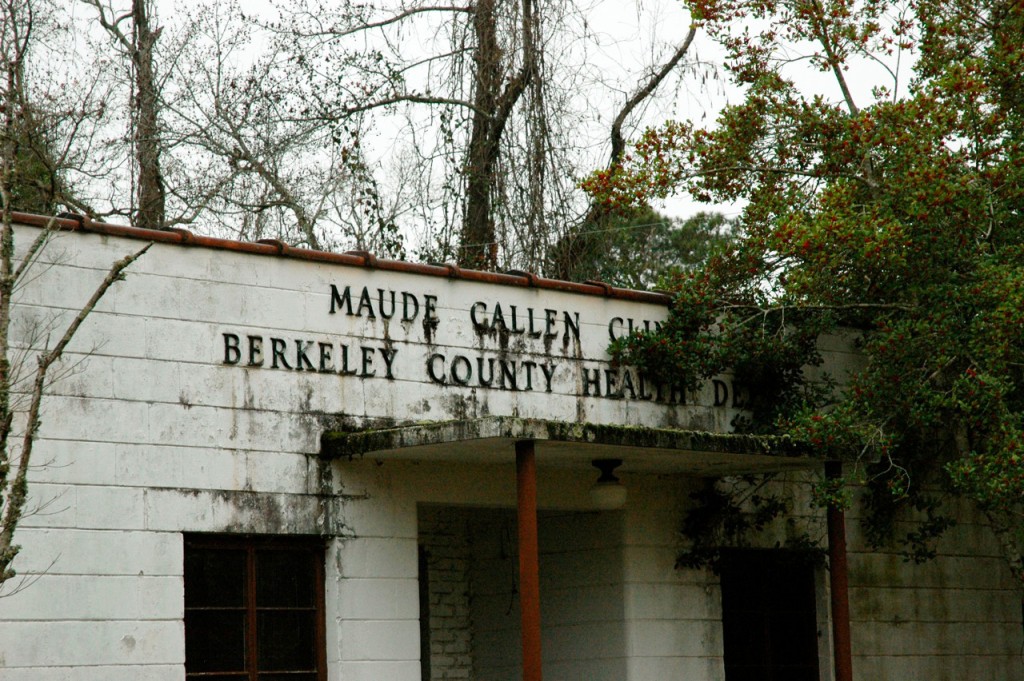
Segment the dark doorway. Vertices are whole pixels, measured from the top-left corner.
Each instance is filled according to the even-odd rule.
[[[721,568],[725,671],[726,681],[819,681],[817,616],[815,607],[814,566],[806,555],[777,550],[738,550],[723,552]]]

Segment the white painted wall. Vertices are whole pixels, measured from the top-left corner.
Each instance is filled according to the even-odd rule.
[[[645,401],[579,397],[580,367],[601,367],[610,318],[654,319],[666,314],[661,307],[558,292],[503,287],[207,249],[157,244],[103,300],[68,350],[69,375],[52,387],[47,401],[30,483],[31,504],[42,511],[25,519],[17,536],[24,549],[14,565],[32,584],[0,599],[0,676],[6,681],[108,681],[183,678],[182,531],[316,534],[331,537],[326,558],[329,678],[336,681],[413,681],[420,678],[417,569],[418,509],[424,504],[514,508],[513,453],[491,465],[319,460],[319,436],[326,426],[374,424],[383,419],[416,422],[486,414],[726,430],[733,411],[692,405],[673,408]],[[598,678],[596,669],[622,670],[628,680],[721,680],[719,601],[713,576],[673,569],[679,523],[691,482],[654,475],[624,476],[631,500],[621,515],[592,516],[586,492],[595,475],[584,461],[576,469],[546,468],[541,460],[540,503],[559,530],[544,535],[548,660],[552,678]],[[893,555],[853,555],[855,668],[860,679],[1022,678],[1019,598],[979,526],[969,524],[932,567],[905,569]],[[32,283],[18,292],[16,330],[68,321],[114,260],[141,247],[140,241],[92,234],[61,234],[49,247]],[[372,379],[224,364],[224,333],[371,347],[375,350]],[[427,356],[542,357],[551,352],[559,363],[552,393],[461,388],[425,381]],[[581,344],[479,337],[466,322],[472,303],[479,302],[581,312]],[[421,327],[329,315],[331,284],[435,294],[440,324],[428,340]],[[609,666],[579,665],[581,644],[605,641]],[[392,381],[381,377],[381,348],[396,350]],[[591,609],[600,594],[608,594],[607,609]]]
[[[689,494],[697,488],[698,480],[677,476],[651,477],[642,485],[630,484],[630,499],[624,517],[625,615],[627,636],[628,674],[629,681],[645,681],[649,679],[700,679],[706,681],[720,681],[725,678],[722,665],[721,600],[716,577],[706,570],[675,570],[675,561],[681,546],[680,528],[684,512],[689,503]]]
[[[589,511],[543,511],[539,523],[542,653],[545,678],[555,680],[619,681],[626,678],[621,539],[621,514]],[[474,676],[477,681],[513,681],[521,677],[520,623],[515,513],[510,509],[471,509],[466,515],[471,555],[468,588],[471,594]]]

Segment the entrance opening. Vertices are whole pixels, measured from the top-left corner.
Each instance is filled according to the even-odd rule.
[[[725,673],[727,681],[819,681],[818,642],[818,626],[815,605],[815,567],[806,555],[780,550],[755,550],[736,549],[723,551],[721,570]]]
[[[512,509],[439,506],[423,504],[418,507],[420,562],[421,667],[423,681],[462,678],[480,681],[514,681],[522,678],[516,516]],[[539,530],[542,651],[546,675],[556,678],[626,679],[621,512],[570,512],[542,511],[539,516]]]

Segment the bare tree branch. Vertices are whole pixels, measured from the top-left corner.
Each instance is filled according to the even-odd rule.
[[[587,267],[594,259],[604,257],[600,244],[605,240],[600,234],[607,231],[596,227],[607,219],[605,211],[595,202],[591,202],[588,211],[579,224],[561,238],[549,256],[549,276],[572,280],[580,278],[581,267]],[[686,36],[674,52],[648,80],[640,85],[619,111],[613,120],[610,132],[611,147],[608,168],[614,168],[621,160],[625,145],[622,129],[628,116],[646,99],[651,96],[665,79],[679,64],[688,51],[696,35],[697,25],[691,24]]]
[[[651,78],[637,90],[631,98],[626,102],[613,121],[611,129],[611,151],[609,167],[613,166],[620,161],[625,144],[622,134],[622,128],[626,119],[638,105],[654,92],[661,83],[678,64],[689,48],[696,34],[696,25],[691,25],[684,40],[673,54]]]
[[[339,38],[395,24],[415,15],[431,12],[473,13],[476,7],[472,5],[466,6],[434,6],[414,7],[382,20],[358,25],[348,29],[340,30],[328,30],[312,32],[299,32],[300,37],[322,37]]]
[[[824,22],[824,10],[818,0],[809,0],[813,11],[812,15],[815,32],[820,43],[825,51],[828,63],[839,85],[850,113],[855,116],[860,112],[853,99],[852,95],[842,71],[842,65],[835,52],[835,47]]]
[[[102,28],[106,30],[129,55],[134,51],[131,39],[127,37],[120,28],[120,24],[133,16],[130,12],[124,14],[119,17],[114,18],[112,8],[109,16],[107,10],[99,0],[79,0],[86,5],[93,7],[97,13],[97,18]]]
[[[369,102],[359,105],[341,108],[336,114],[325,118],[329,120],[337,120],[335,116],[337,114],[348,116],[400,103],[412,103],[434,105],[451,105],[466,108],[481,116],[488,118],[496,118],[496,113],[480,108],[477,104],[462,99],[410,94],[405,95],[399,95]]]
[[[28,488],[27,478],[32,452],[40,421],[40,406],[45,392],[47,371],[59,359],[79,328],[112,284],[123,279],[125,270],[148,250],[152,244],[148,244],[142,249],[115,262],[103,280],[94,291],[92,295],[65,330],[61,338],[54,347],[39,357],[31,395],[31,401],[27,414],[27,421],[22,439],[17,471],[7,490],[6,507],[0,526],[0,583],[14,576],[14,571],[9,567],[21,548],[13,544],[14,533],[22,516]],[[5,344],[0,350],[7,354],[8,348]]]

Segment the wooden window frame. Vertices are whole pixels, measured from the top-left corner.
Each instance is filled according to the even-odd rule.
[[[256,601],[257,582],[256,573],[256,553],[260,550],[281,550],[308,553],[314,574],[314,654],[316,681],[327,681],[325,598],[325,574],[324,570],[325,542],[321,537],[264,535],[203,534],[184,534],[184,552],[194,549],[244,551],[246,556],[245,600],[246,620],[246,649],[247,669],[238,671],[189,672],[186,664],[186,681],[193,679],[208,679],[214,681],[218,678],[235,677],[246,673],[248,681],[260,681],[260,674],[278,674],[285,675],[296,672],[269,670],[262,671],[258,668],[257,631],[257,614],[260,610]]]

